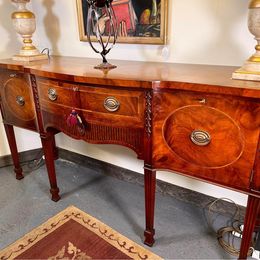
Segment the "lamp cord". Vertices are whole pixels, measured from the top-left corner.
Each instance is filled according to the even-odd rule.
[[[232,200],[227,198],[219,198],[210,203],[208,207],[208,212],[205,212],[206,219],[208,224],[217,236],[218,241],[221,247],[228,253],[234,256],[239,256],[240,251],[239,249],[235,247],[234,242],[235,242],[235,238],[242,238],[242,232],[241,228],[240,228],[243,223],[239,206]],[[213,221],[212,217],[213,213],[213,207],[217,202],[225,200],[235,205],[236,209],[235,213],[233,215],[230,220],[231,221],[230,225],[221,228],[216,231],[215,230],[213,226]],[[252,246],[249,250],[247,255],[251,257],[254,251],[254,248],[257,235],[256,235],[252,242]]]

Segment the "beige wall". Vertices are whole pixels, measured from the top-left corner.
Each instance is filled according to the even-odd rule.
[[[255,43],[247,29],[247,9],[248,1],[244,0],[169,0],[169,41],[167,46],[135,45],[121,44],[117,44],[110,54],[108,58],[119,59],[127,59],[151,61],[159,61],[189,63],[233,65],[241,65],[246,58],[251,54]],[[99,59],[101,58],[94,53],[87,43],[79,42],[78,30],[78,26],[75,0],[61,0],[57,1],[51,0],[32,1],[32,7],[37,17],[37,32],[35,36],[37,46],[41,49],[46,47],[50,48],[52,53],[61,55],[95,57]],[[122,147],[110,145],[92,145],[73,140],[63,135],[58,135],[57,142],[59,146],[68,149],[127,168],[140,172],[142,172],[143,162],[137,160],[134,152]],[[166,172],[157,174],[159,178],[176,184],[182,186],[218,197],[228,197],[234,200],[240,204],[245,204],[246,200],[246,196],[220,188],[206,184],[173,174]],[[9,1],[4,6],[4,13],[9,13],[11,9]],[[162,48],[167,48],[169,55],[162,56]],[[10,27],[4,28],[9,36]]]
[[[169,56],[166,61],[173,62],[215,64],[240,65],[249,54],[252,49],[254,42],[248,31],[246,26],[248,1],[244,0],[169,0]],[[33,1],[32,5],[38,19],[38,27],[37,34],[40,48],[49,47],[56,54],[76,56],[99,57],[90,48],[87,43],[80,42],[78,35],[76,7],[75,1],[67,0],[44,0],[40,1]],[[108,57],[118,59],[125,59],[159,61],[163,61],[162,52],[162,46],[118,44]]]

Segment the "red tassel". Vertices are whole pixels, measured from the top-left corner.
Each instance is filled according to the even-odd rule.
[[[68,117],[67,120],[67,125],[70,126],[74,126],[78,124],[78,115],[76,111],[74,110],[72,110],[72,111]]]

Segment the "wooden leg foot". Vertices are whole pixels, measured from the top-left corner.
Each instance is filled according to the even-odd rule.
[[[14,170],[16,174],[16,179],[19,180],[23,179],[24,177],[22,173],[22,168],[21,167],[19,168],[15,168]]]
[[[52,196],[52,201],[56,202],[60,200],[61,196],[60,198],[59,191],[59,189],[57,188],[55,189],[50,189],[50,192]]]
[[[145,238],[144,243],[145,244],[151,247],[152,247],[155,241],[154,238],[155,230],[151,231],[145,230],[144,235]]]

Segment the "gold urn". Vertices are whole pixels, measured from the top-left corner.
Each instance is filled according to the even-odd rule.
[[[17,5],[17,11],[13,12],[11,17],[12,17],[13,24],[15,29],[18,34],[20,34],[23,39],[23,45],[21,49],[19,54],[14,56],[13,57],[14,60],[23,61],[30,61],[46,59],[48,58],[46,54],[41,54],[37,48],[32,44],[32,36],[36,29],[36,26],[35,15],[30,11],[26,8],[26,4],[30,2],[30,0],[10,0]]]

